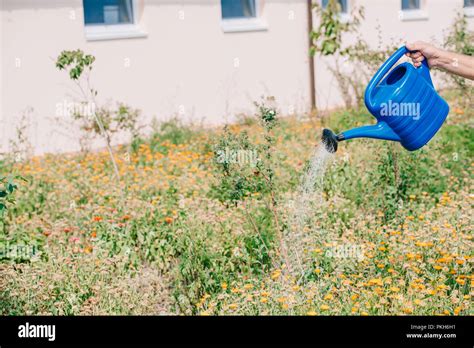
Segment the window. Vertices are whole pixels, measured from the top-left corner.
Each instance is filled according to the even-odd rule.
[[[348,7],[348,0],[333,0],[336,1],[340,9],[339,17],[340,17],[341,22],[346,23],[350,21],[350,17]],[[321,2],[323,8],[326,8],[331,0],[322,0],[322,4]]]
[[[260,8],[261,2],[258,0],[221,0],[221,15],[222,17],[221,26],[224,32],[231,32],[254,31],[266,30],[267,26],[260,12]]]
[[[107,25],[124,24],[129,24],[133,23],[133,9],[132,0],[84,0],[84,19],[86,25],[103,24]]]
[[[340,7],[341,11],[341,13],[345,14],[349,13],[348,12],[347,0],[336,0]],[[330,0],[322,0],[322,4],[323,8],[327,7],[328,4]]]
[[[474,17],[474,0],[464,0],[464,14],[468,17]]]
[[[415,10],[420,9],[420,0],[402,0],[402,10]]]
[[[85,32],[87,40],[98,40],[143,37],[147,35],[137,24],[137,0],[83,0]]]
[[[422,8],[422,0],[401,0],[401,9],[399,13],[399,19],[403,21],[424,20],[428,19],[428,15]]]
[[[223,19],[236,18],[249,18],[256,17],[256,0],[221,0],[222,16]]]

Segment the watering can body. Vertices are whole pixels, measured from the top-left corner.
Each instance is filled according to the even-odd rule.
[[[403,46],[394,53],[379,69],[370,82],[365,92],[365,103],[367,108],[377,120],[377,124],[348,130],[338,135],[338,140],[344,140],[363,137],[396,141],[400,142],[403,147],[410,151],[416,150],[424,146],[439,131],[449,112],[449,107],[445,100],[439,96],[434,88],[426,58],[418,69],[406,61],[389,71],[408,50]]]

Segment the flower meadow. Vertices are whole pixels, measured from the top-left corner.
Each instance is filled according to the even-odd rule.
[[[416,152],[407,152],[399,144],[365,139],[344,142],[328,165],[314,204],[299,231],[294,232],[292,215],[299,184],[324,127],[339,131],[372,122],[365,110],[337,110],[323,116],[279,118],[278,109],[257,104],[257,116],[248,116],[224,128],[206,129],[182,125],[175,120],[166,123],[151,136],[135,138],[131,143],[113,148],[120,177],[118,181],[107,151],[46,155],[15,162],[6,158],[0,163],[1,175],[21,175],[11,193],[6,182],[0,184],[16,200],[8,203],[0,221],[0,314],[5,315],[142,315],[146,314],[189,315],[472,315],[473,207],[473,157],[472,108],[457,105],[457,95],[448,95],[451,111],[446,124],[427,146]],[[292,264],[294,246],[297,242],[298,262]]]

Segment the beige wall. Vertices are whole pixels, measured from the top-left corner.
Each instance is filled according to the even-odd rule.
[[[149,35],[145,38],[97,41],[85,40],[81,0],[0,0],[2,6],[1,17],[1,106],[0,153],[9,150],[9,139],[15,137],[14,129],[25,109],[32,108],[27,114],[29,126],[28,135],[36,153],[78,150],[79,132],[72,127],[69,119],[57,120],[56,104],[74,100],[75,90],[65,73],[56,71],[54,60],[61,50],[80,48],[97,56],[92,82],[99,92],[102,101],[111,100],[125,102],[143,111],[142,123],[149,124],[153,117],[164,120],[176,115],[187,121],[215,124],[231,120],[235,114],[253,112],[252,102],[263,94],[276,96],[283,113],[293,110],[299,113],[308,110],[309,88],[307,45],[306,0],[262,0],[262,14],[269,25],[266,31],[235,33],[224,33],[220,26],[220,2],[216,0],[141,0],[140,24]],[[400,22],[398,18],[399,0],[356,0],[366,7],[366,20],[363,24],[364,37],[375,44],[377,35],[374,29],[378,21],[382,27],[382,37],[406,40],[440,38],[442,29],[449,26],[456,8],[461,8],[463,0],[427,0],[429,17],[426,21]],[[317,102],[321,108],[337,106],[341,102],[336,83],[325,65],[331,63],[331,59],[316,58]],[[184,20],[180,20],[180,11],[184,11]],[[235,67],[236,58],[240,66]]]
[[[196,122],[221,123],[240,112],[253,112],[252,102],[262,94],[275,95],[285,112],[291,104],[296,110],[304,111],[308,97],[308,74],[304,0],[295,1],[267,0],[262,9],[268,23],[268,31],[237,33],[223,33],[220,26],[220,2],[216,0],[184,0],[180,1],[146,0],[139,20],[148,34],[148,38],[87,42],[84,37],[83,13],[80,0],[3,0],[2,21],[2,81],[3,93],[2,116],[7,125],[2,132],[3,152],[7,149],[7,138],[13,135],[10,126],[28,106],[33,107],[31,131],[35,149],[40,152],[77,150],[77,137],[69,130],[57,126],[54,120],[56,104],[72,97],[73,89],[65,74],[55,69],[53,59],[61,50],[80,48],[95,55],[97,59],[93,75],[93,83],[103,98],[126,102],[143,111],[144,119],[148,121],[153,117],[166,119],[181,112],[180,117]],[[21,58],[21,67],[15,68],[15,58]],[[295,20],[289,20],[289,11],[294,11]],[[184,10],[184,20],[180,20],[178,13]],[[76,19],[70,20],[71,11],[75,11]],[[237,57],[240,67],[233,65]],[[131,66],[124,67],[127,58]]]

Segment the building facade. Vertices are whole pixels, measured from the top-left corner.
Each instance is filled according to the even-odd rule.
[[[22,120],[27,126],[25,131],[35,153],[75,151],[79,149],[79,131],[71,125],[66,105],[77,100],[77,90],[66,74],[55,67],[55,59],[62,50],[80,49],[96,57],[90,83],[98,90],[100,102],[123,102],[142,111],[142,123],[149,124],[153,118],[160,121],[179,116],[183,121],[209,125],[231,122],[237,114],[254,112],[253,102],[263,95],[274,95],[283,114],[302,113],[310,109],[311,87],[308,36],[308,0],[0,0],[1,76],[0,153],[7,152]],[[465,12],[472,28],[474,0],[340,0],[343,20],[351,20],[351,9],[355,6],[365,6],[365,18],[360,28],[363,37],[370,45],[377,45],[379,40],[403,43],[414,40],[425,40],[440,43],[446,29],[450,27],[457,11]],[[325,109],[341,105],[343,100],[334,75],[329,68],[335,63],[333,58],[315,56],[314,63],[315,97],[318,108]],[[324,5],[326,0],[312,0]]]

